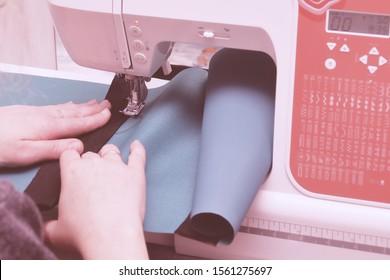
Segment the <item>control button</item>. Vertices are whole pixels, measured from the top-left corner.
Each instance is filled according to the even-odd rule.
[[[374,55],[379,55],[379,52],[377,48],[375,47],[374,47],[370,50],[369,54]]]
[[[140,37],[142,33],[142,31],[140,27],[136,26],[130,26],[129,29],[131,33],[134,37]]]
[[[140,40],[134,40],[132,43],[133,48],[138,51],[142,51],[145,47],[144,43]]]
[[[378,69],[378,67],[374,66],[368,66],[368,69],[371,74],[374,74]]]
[[[387,62],[387,59],[382,56],[380,56],[379,59],[379,66],[383,66],[383,65],[387,64],[388,60]]]
[[[337,64],[335,60],[331,58],[330,58],[326,60],[325,63],[325,67],[330,70],[332,70],[336,68],[336,64]]]
[[[359,60],[364,64],[367,65],[368,61],[368,55],[365,55],[361,57],[360,58]]]
[[[145,55],[141,53],[136,53],[135,56],[135,61],[139,64],[145,64],[147,61],[147,59]]]
[[[338,45],[336,43],[332,42],[328,42],[327,45],[330,51],[331,49],[331,51],[334,50],[334,48]]]
[[[340,48],[340,52],[349,53],[350,51],[350,50],[347,44],[345,44]]]

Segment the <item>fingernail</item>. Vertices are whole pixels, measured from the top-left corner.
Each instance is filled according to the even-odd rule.
[[[131,143],[130,147],[133,149],[137,147],[143,147],[143,144],[137,139],[135,140]]]
[[[96,104],[97,102],[97,100],[95,99],[88,101],[87,104],[92,105],[92,104]]]
[[[76,150],[80,149],[81,145],[80,141],[74,141],[70,142],[67,146],[68,149]]]
[[[107,108],[106,108],[102,110],[101,113],[102,114],[107,115],[111,114],[109,109]]]
[[[111,107],[111,103],[107,100],[105,100],[107,99],[103,100],[100,104],[104,106],[108,106],[110,108]]]

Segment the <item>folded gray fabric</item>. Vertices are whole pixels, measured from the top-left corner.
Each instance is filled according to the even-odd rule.
[[[272,163],[272,156],[276,75],[276,67],[272,59],[267,54],[259,52],[228,49],[224,49],[217,53],[210,62],[206,93],[198,168],[191,217],[191,226],[198,233],[216,238],[228,243],[232,241],[234,235],[238,230],[258,190],[265,180]]]

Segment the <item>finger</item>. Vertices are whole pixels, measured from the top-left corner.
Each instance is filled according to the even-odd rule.
[[[56,122],[55,129],[51,133],[53,134],[48,137],[53,138],[67,137],[74,136],[86,133],[96,129],[102,126],[108,122],[110,118],[111,114],[109,110],[106,107],[104,110],[94,115],[84,117],[76,118],[66,118],[60,119]]]
[[[57,220],[53,220],[48,222],[44,225],[44,236],[45,240],[54,245],[56,242],[56,232],[55,230],[58,222]]]
[[[136,140],[131,143],[130,150],[130,154],[128,160],[128,166],[133,169],[134,169],[136,173],[140,172],[144,172],[146,163],[146,152],[144,147],[140,141]]]
[[[44,225],[44,237],[45,241],[50,243],[59,248],[67,248],[69,249],[73,247],[73,245],[71,241],[67,235],[63,230],[59,230],[58,227],[58,222],[57,220],[53,220],[48,222]]]
[[[97,158],[101,157],[97,154],[89,151],[87,152],[83,154],[82,154],[81,158],[85,159],[92,158]]]
[[[83,148],[83,144],[80,140],[76,139],[63,139],[59,140],[26,141],[28,140],[19,142],[16,149],[18,152],[13,155],[12,160],[13,164],[18,165],[25,165],[32,164],[43,161],[48,160],[54,160],[59,159],[62,153],[67,150],[74,150],[78,154],[82,152]]]
[[[104,100],[100,103],[96,100],[91,100],[91,101],[79,104],[77,104],[70,102],[62,104],[54,105],[47,106],[46,109],[50,111],[55,118],[61,118],[59,119],[68,118],[77,118],[89,116],[97,114],[106,108],[110,110],[111,106],[110,101]]]
[[[99,155],[103,158],[108,158],[118,160],[122,160],[122,159],[119,148],[116,146],[112,144],[107,144],[102,147],[103,148],[99,151]]]
[[[59,162],[61,178],[63,178],[65,173],[72,174],[72,172],[73,172],[71,167],[73,163],[80,160],[80,154],[78,153],[74,150],[66,150],[61,154]],[[61,193],[65,192],[65,190],[64,186],[62,186]]]
[[[80,153],[78,151],[74,150],[66,150],[61,154],[60,159],[60,161],[67,162],[80,159]]]

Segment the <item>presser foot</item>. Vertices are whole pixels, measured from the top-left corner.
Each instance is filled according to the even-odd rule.
[[[128,116],[135,116],[139,115],[139,114],[146,104],[143,102],[140,103],[135,101],[131,98],[130,97],[126,99],[128,100],[128,105],[122,110],[120,112]]]
[[[128,101],[127,107],[120,111],[120,112],[128,116],[137,116],[141,112],[145,105],[144,99],[145,100],[148,93],[148,90],[145,83],[145,79],[144,77],[134,76],[125,76],[126,82],[129,84],[130,92],[129,96],[126,98]]]

